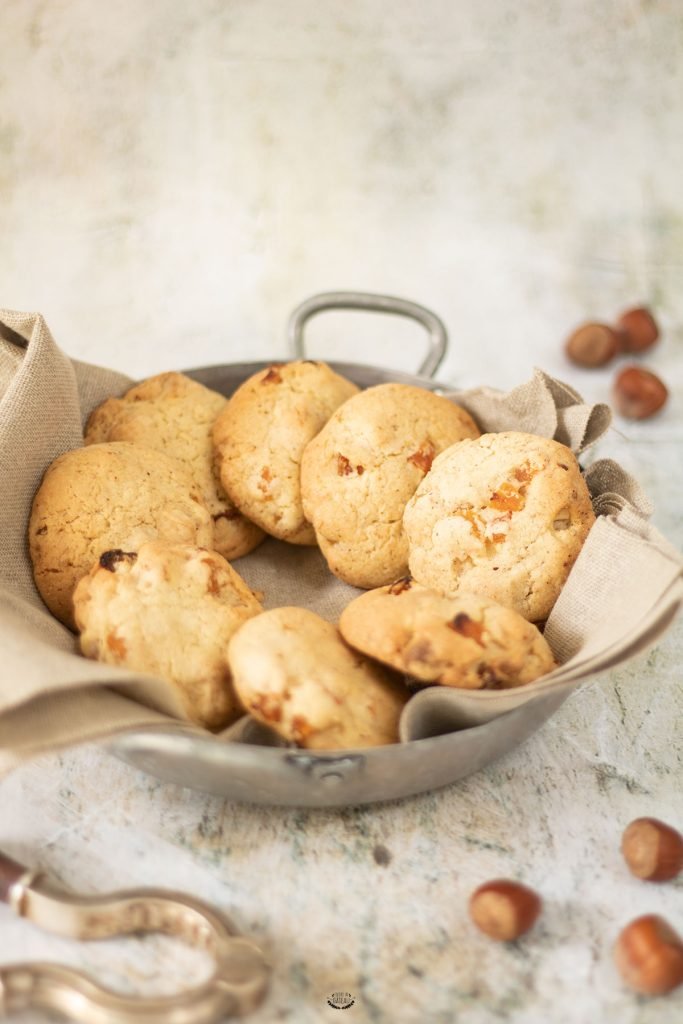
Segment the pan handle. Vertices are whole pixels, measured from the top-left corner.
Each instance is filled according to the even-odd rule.
[[[303,331],[305,323],[313,316],[321,312],[338,309],[348,309],[379,312],[403,316],[416,320],[427,330],[429,342],[429,351],[418,370],[418,375],[433,378],[447,351],[448,337],[446,329],[439,317],[428,309],[414,302],[386,295],[351,291],[318,293],[303,302],[291,314],[287,330],[288,340],[292,351],[297,358],[305,358]]]

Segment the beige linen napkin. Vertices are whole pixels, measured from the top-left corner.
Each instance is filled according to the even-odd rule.
[[[26,537],[32,498],[48,465],[61,453],[82,444],[82,426],[91,410],[106,397],[124,392],[132,381],[118,373],[70,360],[56,345],[41,315],[0,311],[0,761],[0,773],[41,752],[134,729],[155,726],[193,728],[184,723],[172,688],[160,680],[86,660],[78,654],[76,638],[46,611],[33,582]],[[667,625],[681,600],[681,557],[646,520],[652,509],[636,483],[615,463],[605,460],[593,464],[585,473],[599,517],[547,623],[546,636],[562,666],[535,684],[510,691],[461,691],[432,686],[411,698],[402,717],[401,734],[404,741],[485,721],[552,688],[569,690],[595,673],[610,668],[650,645]],[[607,406],[587,406],[572,389],[537,370],[531,380],[506,395],[489,388],[447,393],[472,413],[483,431],[517,429],[554,437],[580,453],[594,444],[610,424]],[[263,592],[266,607],[299,603],[334,621],[357,591],[332,577],[319,552],[270,540],[235,565],[252,588]],[[269,742],[245,720],[222,737]]]

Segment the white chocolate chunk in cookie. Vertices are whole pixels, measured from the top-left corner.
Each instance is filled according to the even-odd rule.
[[[455,598],[446,598],[406,577],[389,586],[370,591],[353,600],[343,611],[339,625],[343,637],[351,646],[422,682],[468,689],[495,689],[522,686],[551,671],[555,666],[553,653],[537,628],[514,611],[480,595],[460,593]]]
[[[215,730],[226,725],[242,712],[233,690],[227,658],[228,641],[241,624],[263,609],[244,581],[221,555],[205,548],[152,542],[142,545],[138,552],[108,551],[77,586],[74,597],[75,617],[80,633],[80,648],[87,657],[163,678],[175,687],[188,720]]]
[[[244,624],[229,642],[228,655],[236,691],[245,707],[256,719],[266,724],[286,739],[309,749],[340,749],[372,746],[398,742],[398,718],[409,695],[404,686],[392,678],[386,669],[370,661],[347,646],[334,626],[305,608],[284,607],[268,611]]]
[[[406,506],[403,522],[410,546],[409,571],[417,581],[446,595],[455,595],[461,589],[481,594],[511,607],[531,621],[546,620],[595,520],[590,495],[572,450],[555,441],[522,432],[502,432],[455,444],[435,459],[432,469]]]

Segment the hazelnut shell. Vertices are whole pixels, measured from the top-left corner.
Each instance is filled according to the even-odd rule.
[[[659,337],[659,328],[651,312],[643,306],[624,311],[619,318],[617,324],[617,329],[623,351],[629,353],[637,353],[647,350],[655,344]]]
[[[630,365],[622,369],[615,379],[613,390],[613,403],[618,412],[624,417],[639,420],[648,418],[660,410],[668,399],[668,389],[656,374],[639,366]]]
[[[565,344],[565,351],[567,356],[574,364],[587,368],[595,368],[605,365],[614,358],[620,349],[619,338],[616,332],[608,325],[596,322],[589,322],[580,326],[570,335]]]
[[[633,820],[625,830],[622,837],[621,848],[623,855],[632,874],[641,879],[657,882],[673,879],[678,875],[683,867],[683,836],[674,828],[655,818],[645,817]]]
[[[658,915],[650,914],[631,921],[621,932],[614,948],[614,957],[617,968],[627,985],[635,991],[645,995],[660,995],[670,992],[683,982],[683,943],[680,937],[668,923]]]
[[[541,911],[541,899],[533,890],[518,882],[507,879],[495,879],[483,884],[472,894],[469,904],[469,913],[475,925],[489,937],[499,941],[511,941],[528,931],[536,921]]]

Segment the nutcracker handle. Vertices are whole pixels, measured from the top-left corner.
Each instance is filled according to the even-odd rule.
[[[203,983],[170,996],[151,998],[115,993],[80,971],[61,965],[41,962],[0,964],[0,1017],[31,1008],[50,1011],[80,1024],[218,1024],[230,1016],[241,1016],[253,1010],[264,999],[271,969],[259,947],[239,935],[228,917],[188,894],[158,889],[140,889],[97,895],[85,895],[56,888],[42,873],[29,870],[0,851],[0,900],[9,904],[16,914],[53,933],[83,941],[150,932],[172,935],[207,952],[214,962],[214,973]]]
[[[0,851],[0,901],[12,905],[13,901],[12,894],[18,884],[23,882],[31,876],[29,869],[15,861],[7,855]]]

